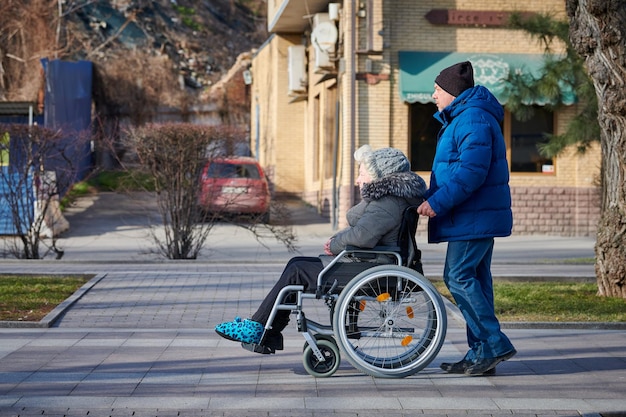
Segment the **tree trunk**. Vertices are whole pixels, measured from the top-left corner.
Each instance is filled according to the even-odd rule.
[[[598,120],[601,131],[602,167],[601,165],[602,186],[601,217],[598,226],[596,249],[596,274],[600,295],[626,298],[626,95],[626,3],[622,0],[566,0],[567,11],[570,21],[570,37],[572,44],[585,60],[588,72],[594,84],[598,100]]]

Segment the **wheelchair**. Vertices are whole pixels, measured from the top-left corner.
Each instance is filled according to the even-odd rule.
[[[329,262],[318,275],[316,292],[305,292],[303,286],[291,285],[282,289],[275,303],[265,328],[267,334],[278,310],[289,310],[295,315],[298,330],[305,339],[303,350],[303,364],[307,373],[315,377],[328,377],[334,374],[340,366],[341,354],[357,369],[373,377],[390,378],[400,378],[410,376],[423,369],[435,358],[444,342],[447,326],[446,313],[442,298],[434,287],[423,275],[421,263],[421,253],[417,248],[415,237],[418,215],[413,205],[404,210],[397,247],[376,247],[371,249],[347,248]],[[305,300],[323,300],[330,310],[330,324],[325,325],[306,318],[303,306]],[[243,346],[250,350],[260,352],[264,336],[258,345]]]

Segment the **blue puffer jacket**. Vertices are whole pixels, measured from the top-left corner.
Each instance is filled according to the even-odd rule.
[[[436,243],[446,241],[470,240],[480,238],[509,236],[512,229],[512,218],[508,163],[506,159],[506,148],[499,123],[503,118],[503,109],[494,96],[483,86],[476,86],[463,92],[447,107],[434,115],[443,125],[439,133],[428,195],[428,202],[437,215],[429,220],[429,242]]]

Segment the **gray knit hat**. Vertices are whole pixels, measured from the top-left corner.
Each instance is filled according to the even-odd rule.
[[[470,88],[474,87],[473,67],[469,61],[459,63],[455,64],[441,71],[439,75],[436,77],[435,82],[438,85],[444,90],[456,98],[464,91]]]
[[[354,157],[357,162],[363,163],[374,181],[395,173],[409,171],[410,169],[410,163],[404,154],[396,148],[384,148],[373,151],[369,145],[364,145],[355,152]]]

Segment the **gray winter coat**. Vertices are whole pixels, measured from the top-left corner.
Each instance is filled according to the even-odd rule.
[[[397,244],[399,230],[404,210],[410,205],[418,205],[423,201],[426,190],[425,182],[421,177],[412,172],[399,172],[363,185],[361,191],[362,201],[350,209],[346,215],[349,226],[335,234],[331,239],[330,248],[332,253],[336,255],[349,246],[354,246],[367,249],[377,246],[393,246]]]

